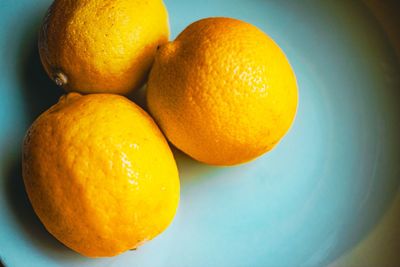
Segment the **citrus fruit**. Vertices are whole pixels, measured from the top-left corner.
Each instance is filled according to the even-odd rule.
[[[179,199],[179,180],[176,164],[170,149],[163,135],[149,115],[131,101],[122,96],[109,94],[91,94],[84,96],[77,93],[72,93],[62,97],[59,102],[41,115],[31,126],[25,138],[23,150],[23,175],[26,191],[36,213],[48,231],[68,247],[88,257],[112,256],[137,247],[144,242],[153,238],[164,230],[169,225],[175,214]]]
[[[39,36],[39,50],[41,59],[47,73],[57,84],[63,86],[66,90],[87,93],[112,93],[125,94],[141,86],[144,82],[153,61],[157,46],[168,41],[169,31],[167,12],[162,0],[83,0],[79,1],[55,0],[49,9],[43,23]]]
[[[215,165],[233,165],[248,161],[272,149],[286,133],[293,122],[297,108],[298,98],[297,85],[295,75],[284,53],[272,39],[256,27],[240,20],[228,18],[206,18],[191,24],[172,42],[162,45],[158,51],[149,78],[147,92],[147,102],[150,112],[169,140],[178,148],[199,161]]]

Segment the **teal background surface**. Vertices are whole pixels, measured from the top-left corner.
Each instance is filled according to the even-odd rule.
[[[56,102],[62,91],[51,82],[43,71],[37,52],[36,37],[43,16],[52,1],[46,0],[0,0],[0,257],[5,266],[143,266],[188,267],[258,266],[326,266],[358,246],[379,223],[400,190],[400,67],[387,36],[375,18],[361,1],[279,1],[245,0],[197,1],[170,0],[164,1],[169,11],[172,39],[190,23],[204,17],[227,16],[244,20],[257,26],[270,35],[286,53],[296,73],[299,87],[299,106],[296,119],[289,133],[273,151],[247,164],[226,168],[208,166],[194,161],[180,152],[174,150],[181,177],[181,201],[177,215],[170,227],[161,235],[138,249],[112,258],[93,259],[85,258],[68,249],[47,233],[32,210],[24,190],[21,174],[21,144],[25,131],[38,115]]]

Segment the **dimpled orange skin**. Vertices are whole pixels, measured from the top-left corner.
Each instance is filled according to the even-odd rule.
[[[48,74],[57,84],[61,85],[68,91],[75,91],[85,93],[109,93],[126,94],[142,85],[147,77],[158,45],[166,43],[169,37],[168,14],[162,0],[81,0],[77,1],[61,0],[55,0],[45,18],[39,36],[39,50],[42,62]]]
[[[297,108],[298,94],[295,75],[285,55],[275,42],[255,26],[239,20],[228,18],[208,18],[196,22],[187,27],[173,42],[163,45],[158,52],[149,78],[147,100],[149,109],[154,118],[167,137],[175,146],[195,159],[205,163],[216,165],[232,165],[247,162],[272,149],[289,129],[294,119]]]
[[[32,124],[25,138],[23,153],[23,176],[26,190],[36,213],[48,231],[67,246],[85,256],[92,257],[114,256],[127,250],[135,248],[159,234],[169,225],[175,214],[179,200],[179,179],[176,164],[170,149],[163,135],[148,114],[126,98],[117,95],[97,94],[82,96],[75,92],[61,98],[59,102],[44,113]]]

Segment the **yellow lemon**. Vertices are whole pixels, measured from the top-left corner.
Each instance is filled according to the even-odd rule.
[[[126,94],[130,91],[141,86],[144,82],[153,61],[157,46],[168,41],[169,31],[167,10],[161,0],[81,0],[77,1],[63,0],[55,0],[49,9],[42,26],[39,36],[39,50],[42,62],[49,76],[59,85],[63,86],[66,90],[87,93],[111,93]]]
[[[284,53],[272,39],[256,27],[243,21],[229,18],[208,18],[196,22],[187,27],[174,41],[164,45],[159,49],[149,78],[147,98],[149,110],[167,137],[175,146],[195,159],[207,163],[217,165],[231,165],[246,162],[272,149],[286,133],[293,122],[297,108],[298,95],[295,75]]]
[[[30,128],[25,138],[23,152],[23,176],[26,190],[36,213],[48,231],[68,247],[86,256],[93,257],[112,256],[137,247],[144,242],[153,238],[163,231],[170,223],[174,216],[179,202],[179,180],[176,164],[170,149],[163,135],[149,115],[132,102],[122,96],[106,94],[93,94],[82,96],[76,92],[62,97],[59,102],[41,115]]]

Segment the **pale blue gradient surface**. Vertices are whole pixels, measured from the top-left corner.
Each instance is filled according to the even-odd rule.
[[[1,0],[0,5],[0,256],[6,266],[119,266],[164,267],[281,266],[325,266],[353,248],[367,235],[385,213],[400,187],[400,69],[393,50],[379,25],[363,4],[355,1],[228,1],[167,1],[173,38],[190,23],[200,18],[212,16],[227,16],[245,20],[258,26],[272,37],[286,53],[297,75],[300,97],[297,118],[291,130],[280,144],[271,152],[248,164],[229,168],[212,167],[195,162],[179,152],[175,153],[180,172],[182,189],[180,206],[174,222],[163,234],[138,249],[113,258],[97,259],[85,258],[64,247],[46,231],[35,216],[24,192],[20,168],[20,153],[23,134],[35,117],[54,103],[62,92],[46,76],[39,62],[36,45],[36,35],[42,18],[51,1]]]

